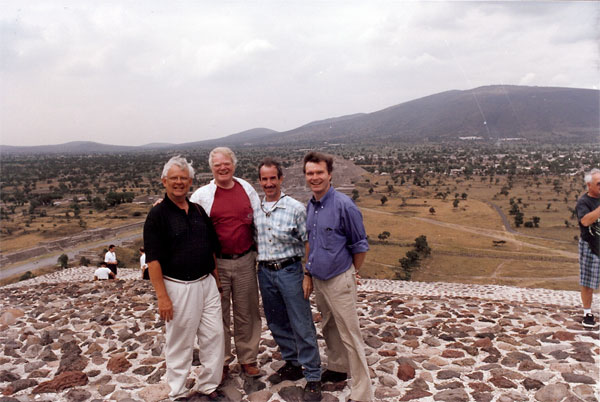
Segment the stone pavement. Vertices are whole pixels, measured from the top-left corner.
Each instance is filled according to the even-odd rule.
[[[599,397],[600,344],[598,327],[588,331],[580,325],[579,293],[536,289],[458,284],[363,280],[359,290],[359,314],[376,399],[387,401],[597,401]],[[120,269],[119,281],[92,282],[93,268],[82,267],[67,270],[0,288],[0,389],[4,395],[0,401],[164,401],[168,392],[164,379],[164,323],[157,318],[154,294],[149,282],[140,280],[138,269]],[[234,401],[300,401],[305,380],[272,384],[267,379],[281,364],[279,351],[263,320],[263,333],[258,360],[265,375],[257,379],[244,378],[235,364],[223,390],[228,399]],[[346,401],[349,396],[349,381],[324,385],[323,401]],[[326,365],[325,343],[319,335],[322,358]],[[195,358],[193,372],[202,369]],[[320,321],[320,315],[313,309],[315,321]],[[598,312],[597,296],[594,308]]]

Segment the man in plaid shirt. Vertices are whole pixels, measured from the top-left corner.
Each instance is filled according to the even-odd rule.
[[[260,202],[260,209],[254,212],[254,222],[257,229],[258,259],[258,277],[265,315],[268,325],[285,361],[284,365],[269,380],[274,383],[286,380],[296,381],[304,376],[307,382],[304,390],[303,401],[319,401],[321,397],[321,366],[315,328],[308,298],[312,290],[312,277],[302,268],[302,261],[307,243],[306,220],[306,208],[298,201],[282,193],[281,188],[283,175],[280,163],[268,157],[259,166],[259,179],[266,197]]]

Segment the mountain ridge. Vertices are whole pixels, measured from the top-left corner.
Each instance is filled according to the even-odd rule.
[[[408,101],[369,113],[358,113],[312,121],[290,130],[280,132],[267,128],[254,128],[215,139],[197,141],[178,144],[164,143],[154,143],[137,146],[125,146],[105,144],[89,141],[76,141],[55,145],[25,146],[0,146],[0,153],[97,153],[199,148],[221,145],[235,146],[294,145],[327,143],[332,142],[355,143],[384,143],[388,142],[407,143],[456,141],[463,137],[479,137],[483,140],[494,141],[510,138],[518,138],[541,143],[596,143],[600,138],[600,91],[591,89],[556,87],[539,87],[508,85],[489,85],[467,90],[449,90]]]

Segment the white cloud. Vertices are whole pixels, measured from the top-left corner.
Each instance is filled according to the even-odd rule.
[[[254,127],[287,130],[314,120],[353,113],[374,111],[397,103],[451,89],[465,89],[489,84],[554,85],[591,88],[598,84],[598,29],[599,2],[360,2],[356,1],[300,2],[164,2],[156,1],[113,3],[54,1],[11,1],[0,2],[0,131],[3,143],[28,145],[86,139],[119,144],[140,144],[158,141],[182,142],[222,136]]]

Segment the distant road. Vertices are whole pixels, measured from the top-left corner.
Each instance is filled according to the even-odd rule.
[[[136,240],[143,235],[140,229],[132,232],[125,232],[117,235],[109,240],[105,239],[78,245],[72,248],[59,251],[30,259],[26,261],[4,266],[2,268],[0,272],[0,279],[4,279],[15,275],[51,266],[56,266],[58,257],[62,254],[68,254],[69,260],[73,260],[78,253],[96,248],[104,245],[111,244],[120,245],[125,242]]]

